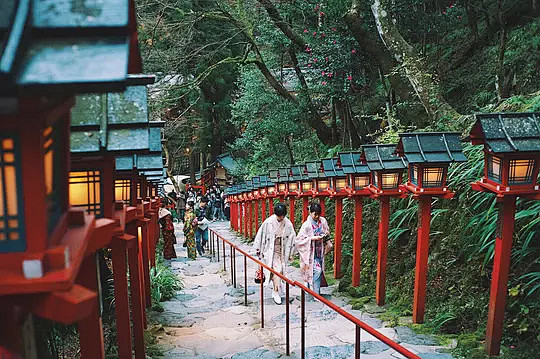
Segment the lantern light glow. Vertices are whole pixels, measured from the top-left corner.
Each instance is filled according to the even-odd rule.
[[[90,170],[86,171],[82,171],[70,172],[69,181],[69,201],[71,206],[84,208],[89,212],[94,214],[97,216],[102,215],[101,202],[102,204],[100,189],[100,171],[94,170]]]

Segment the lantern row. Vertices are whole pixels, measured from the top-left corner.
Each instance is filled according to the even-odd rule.
[[[266,199],[270,199],[269,208],[276,197],[281,201],[290,200],[290,218],[294,225],[294,198],[303,198],[303,221],[307,218],[308,198],[319,198],[324,213],[324,197],[333,198],[336,204],[334,264],[334,277],[341,278],[341,261],[342,201],[346,196],[355,200],[355,212],[353,230],[352,286],[359,286],[360,277],[363,197],[370,197],[380,201],[380,217],[378,237],[378,253],[376,299],[378,305],[385,305],[386,271],[390,209],[390,197],[404,198],[410,194],[419,201],[419,214],[413,309],[413,322],[421,324],[424,320],[432,197],[450,199],[455,195],[447,186],[449,163],[468,161],[462,150],[460,134],[449,132],[400,133],[398,145],[384,144],[363,145],[361,151],[340,152],[336,157],[269,171],[268,175],[256,176],[240,184],[230,186],[226,192],[232,198],[231,227],[249,238],[253,238],[252,226],[258,227],[258,208],[255,212],[255,223],[252,223],[252,209],[261,199],[263,204],[262,219],[266,218]],[[472,143],[484,145],[484,177],[471,185],[474,190],[494,193],[501,204],[499,223],[504,227],[497,237],[486,342],[486,350],[491,354],[499,354],[506,295],[515,208],[515,200],[517,196],[533,199],[540,199],[539,186],[537,182],[540,157],[540,125],[538,113],[475,114],[475,123],[468,138]],[[405,169],[408,175],[406,183],[402,184]]]
[[[100,283],[96,259],[97,250],[109,249],[112,255],[119,358],[131,358],[133,348],[137,358],[145,358],[144,338],[145,310],[150,304],[149,267],[155,264],[155,247],[158,237],[157,213],[160,202],[158,194],[163,184],[163,162],[161,158],[162,124],[148,121],[146,85],[153,82],[153,77],[127,74],[140,73],[142,68],[137,39],[134,0],[99,2],[88,5],[91,16],[62,4],[32,0],[6,0],[0,18],[0,34],[4,40],[0,45],[0,188],[0,312],[3,324],[0,328],[0,352],[25,357],[34,357],[32,314],[61,323],[78,324],[81,358],[105,358],[99,299]],[[122,156],[136,158],[133,165],[124,171],[117,163]]]

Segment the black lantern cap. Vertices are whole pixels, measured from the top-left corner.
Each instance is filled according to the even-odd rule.
[[[361,151],[352,151],[350,152],[339,152],[338,157],[344,174],[369,174],[370,171],[366,163],[361,160]]]
[[[306,167],[304,164],[300,164],[302,165],[297,165],[291,166],[290,171],[290,178],[291,176],[293,181],[302,181],[307,180],[309,179]]]
[[[326,178],[326,177],[322,168],[322,165],[321,161],[309,161],[311,162],[306,162],[306,168],[308,173],[308,177],[311,179],[322,178]]]
[[[366,162],[370,171],[391,170],[396,170],[405,169],[407,166],[405,160],[395,154],[396,145],[376,144],[371,145],[363,145],[361,159]]]
[[[530,152],[540,152],[540,112],[532,113],[507,113],[475,114],[476,121],[471,130],[469,138],[473,144],[485,144],[493,153]]]
[[[327,177],[345,177],[345,174],[342,168],[339,167],[338,158],[329,158],[325,159],[322,159],[322,163],[324,174]]]
[[[441,163],[464,162],[468,161],[462,151],[460,133],[445,132],[437,133],[426,132],[422,133],[399,133],[400,138],[395,153],[400,156],[405,157],[408,162],[413,164],[424,163]]]
[[[21,91],[49,94],[53,90],[72,93],[106,92],[125,88],[128,69],[132,72],[141,72],[141,64],[136,35],[132,29],[136,26],[133,0],[113,0],[88,2],[45,0],[3,0],[0,18],[0,57],[0,95],[12,96]]]

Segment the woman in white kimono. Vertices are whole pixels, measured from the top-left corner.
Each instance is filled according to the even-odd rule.
[[[296,248],[299,254],[300,258],[301,271],[303,279],[309,288],[319,294],[321,286],[325,287],[327,284],[324,275],[324,256],[332,247],[332,243],[328,237],[329,231],[328,223],[325,218],[320,216],[321,212],[321,207],[319,203],[312,203],[309,207],[310,214],[307,219],[303,224],[296,238]]]
[[[296,236],[293,225],[290,220],[286,218],[287,208],[284,203],[278,203],[274,208],[274,214],[266,219],[259,228],[253,245],[256,254],[262,262],[269,266],[277,272],[285,275],[286,271],[286,266],[291,256]],[[262,269],[265,276],[265,285],[269,285],[271,279],[273,282],[273,288],[272,297],[276,304],[281,304],[281,280],[278,276],[272,275],[267,269]]]

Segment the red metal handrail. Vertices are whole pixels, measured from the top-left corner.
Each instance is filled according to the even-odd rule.
[[[301,357],[304,358],[305,354],[305,293],[309,294],[354,324],[356,329],[355,342],[355,358],[360,358],[360,329],[362,329],[407,358],[412,359],[421,359],[420,357],[400,345],[376,330],[356,317],[297,281],[291,280],[241,249],[212,229],[209,229],[211,236],[211,254],[216,255],[213,244],[214,237],[223,242],[224,247],[226,243],[230,246],[231,254],[231,281],[236,289],[236,259],[233,263],[233,256],[238,251],[244,255],[244,275],[245,297],[245,305],[247,305],[247,258],[258,264],[262,270],[263,267],[286,282],[286,355],[290,355],[289,330],[289,285],[297,287],[301,290]],[[263,280],[260,284],[261,290],[261,327],[264,327],[264,315]],[[225,263],[225,246],[223,249],[224,269],[226,270]],[[219,260],[219,241],[217,245],[218,253],[218,262]]]

